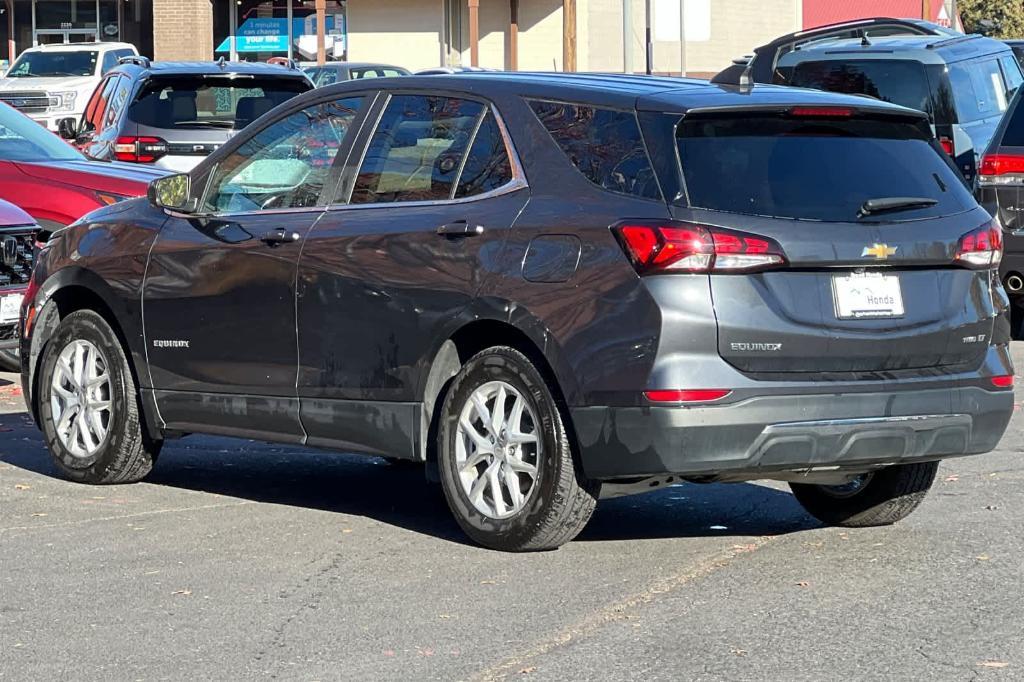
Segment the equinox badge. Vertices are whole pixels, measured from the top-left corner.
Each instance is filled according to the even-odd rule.
[[[886,244],[876,243],[869,247],[864,247],[862,253],[862,257],[872,256],[879,260],[885,260],[896,253],[898,247],[891,247]]]

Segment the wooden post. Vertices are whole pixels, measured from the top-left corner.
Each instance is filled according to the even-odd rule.
[[[323,66],[326,61],[326,0],[315,0],[317,40],[317,64]]]
[[[9,66],[12,66],[17,56],[16,51],[14,17],[14,0],[5,0],[8,23],[8,42]]]
[[[563,0],[563,72],[575,72],[577,68],[577,4],[576,0]]]
[[[519,20],[518,16],[519,12],[519,0],[510,0],[510,13],[509,66],[511,71],[518,71],[518,48]]]
[[[930,0],[922,0],[922,19],[928,21],[932,21],[931,10],[931,5]]]
[[[468,0],[469,18],[470,61],[471,66],[475,67],[479,67],[479,4],[480,0]]]

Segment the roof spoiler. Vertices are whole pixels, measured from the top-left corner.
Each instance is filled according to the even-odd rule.
[[[871,30],[888,29],[888,35],[914,35],[946,37],[951,41],[960,37],[951,35],[949,30],[927,21],[915,19],[900,19],[888,17],[873,17],[859,20],[837,23],[787,34],[757,48],[744,69],[735,69],[738,60],[711,79],[713,83],[732,85],[748,85],[772,82],[776,66],[781,57],[801,45],[811,42],[828,39],[858,38],[863,40]]]
[[[133,64],[145,69],[150,68],[151,62],[147,57],[139,55],[129,55],[118,58],[118,64]]]

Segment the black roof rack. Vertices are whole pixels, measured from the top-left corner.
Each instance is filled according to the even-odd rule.
[[[871,29],[878,30],[894,30],[907,35],[940,36],[948,35],[948,31],[937,25],[923,20],[885,17],[874,17],[853,21],[843,22],[795,32],[780,37],[755,49],[753,57],[743,72],[739,75],[734,65],[714,77],[712,82],[737,85],[749,85],[755,83],[771,83],[778,60],[785,54],[801,45],[828,39],[854,38],[863,39]]]
[[[150,60],[147,57],[139,55],[128,55],[128,56],[119,57],[118,64],[133,64],[145,69],[150,68],[151,64]]]
[[[954,36],[928,44],[925,49],[936,49],[963,42],[984,37],[979,34],[966,34],[968,35]]]

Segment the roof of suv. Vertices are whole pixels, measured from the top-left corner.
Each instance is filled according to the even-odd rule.
[[[848,59],[855,54],[858,58],[879,59],[912,59],[922,63],[943,64],[995,53],[1011,51],[1005,43],[978,35],[965,35],[946,37],[897,35],[873,37],[866,42],[859,39],[825,39],[801,45],[779,58],[779,65],[792,64],[810,59]]]
[[[39,52],[44,51],[48,52],[65,51],[104,50],[127,49],[136,50],[135,46],[129,43],[121,42],[87,42],[44,44],[28,48],[23,52]]]
[[[713,84],[705,80],[650,76],[628,76],[624,74],[527,72],[470,72],[450,75],[404,76],[382,79],[348,81],[319,88],[315,93],[330,93],[369,89],[412,89],[449,90],[478,93],[484,96],[511,95],[531,98],[586,102],[607,106],[627,107],[650,111],[683,112],[694,109],[749,107],[755,109],[793,106],[797,105],[844,106],[920,118],[926,114],[892,104],[857,96],[808,89],[768,85],[749,87]]]
[[[290,69],[280,65],[257,62],[200,61],[190,62],[152,62],[144,57],[130,61],[124,60],[111,71],[125,73],[133,77],[144,77],[162,75],[215,75],[230,74],[308,79],[301,69]]]

